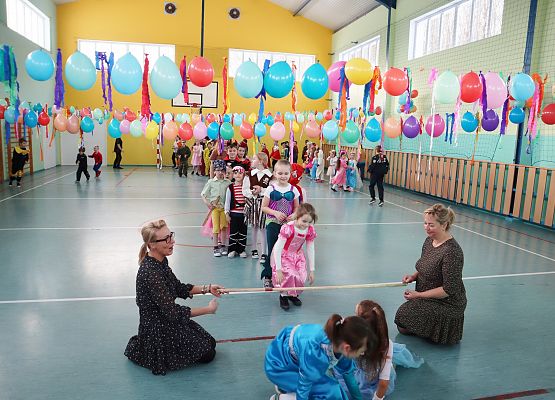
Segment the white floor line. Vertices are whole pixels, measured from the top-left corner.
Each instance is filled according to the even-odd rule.
[[[110,300],[124,300],[135,299],[135,296],[107,296],[105,297],[89,297],[75,298],[41,299],[17,300],[10,300],[0,301],[0,305],[5,304],[16,304],[39,303],[69,302],[91,301]],[[505,274],[481,276],[463,277],[463,280],[474,280],[491,279],[502,278],[517,277],[536,276],[551,275],[555,274],[555,271],[545,271],[543,272],[533,272],[523,273]],[[275,292],[258,291],[260,292],[234,292],[233,295],[237,295],[269,293],[277,293]],[[393,284],[397,282],[389,282]]]
[[[150,197],[23,197],[16,200],[76,200],[80,201],[93,200],[156,200],[201,200],[201,197],[168,197],[164,198],[154,197],[156,198]],[[312,197],[307,200],[337,200],[346,199],[359,200],[366,199],[366,197],[352,197],[347,198],[329,197]]]
[[[51,180],[43,183],[39,185],[33,187],[22,191],[6,198],[0,200],[0,203],[11,199],[33,190],[41,187],[58,180],[70,175],[75,174],[75,172],[71,172]],[[18,190],[20,189],[15,189]]]

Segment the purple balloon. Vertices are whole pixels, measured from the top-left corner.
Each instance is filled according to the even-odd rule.
[[[403,125],[403,130],[402,128],[403,133],[407,138],[411,138],[411,139],[416,137],[420,134],[420,130],[421,131],[419,122],[416,117],[415,117],[411,115],[411,116],[407,118]]]
[[[428,135],[432,136],[432,128],[433,130],[433,137],[437,137],[441,136],[445,129],[445,122],[443,118],[438,114],[435,114],[433,118],[429,116],[426,123],[425,129]]]
[[[499,124],[499,117],[494,110],[490,109],[488,110],[487,110],[482,120],[482,128],[486,131],[491,132],[495,130],[498,126]]]

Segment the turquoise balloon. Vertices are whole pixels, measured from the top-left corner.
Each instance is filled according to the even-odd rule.
[[[15,110],[14,106],[10,106],[5,109],[4,117],[5,121],[11,124],[15,123]]]
[[[345,129],[342,134],[342,138],[348,143],[350,144],[355,143],[359,140],[360,136],[360,131],[358,127],[353,121],[349,120],[346,125]]]
[[[161,119],[161,115],[157,112],[156,112],[153,114],[151,119],[157,123],[158,124],[160,123]]]
[[[531,97],[532,97],[535,91],[535,84],[532,78],[528,75],[524,73],[518,73],[511,79],[510,84],[509,91],[511,95],[515,100],[520,101],[525,101]]]
[[[117,119],[113,118],[110,122],[108,126],[108,132],[111,137],[115,139],[120,138],[122,134],[121,133],[119,127],[120,123]]]
[[[104,121],[104,118],[99,118],[98,121],[99,124],[102,125]]]
[[[266,122],[268,126],[272,126],[273,125],[275,121],[273,116],[272,115],[268,115],[266,119]]]
[[[453,104],[457,102],[457,99],[460,93],[460,83],[458,78],[452,71],[448,70],[440,74],[434,84],[433,93],[434,98],[437,104]]]
[[[26,113],[24,121],[26,126],[30,128],[32,128],[36,127],[38,122],[38,118],[37,114],[33,111],[31,111]]]
[[[322,98],[326,93],[328,89],[328,76],[326,70],[321,64],[317,63],[310,66],[305,72],[302,79],[301,86],[302,91],[305,96],[310,99],[315,100]]]
[[[271,66],[264,77],[264,87],[268,95],[275,98],[283,98],[291,92],[295,79],[291,67],[284,61],[280,61]]]
[[[401,105],[405,105],[407,101],[408,94],[406,91],[398,97],[398,104]]]
[[[242,116],[237,114],[237,115],[234,116],[233,120],[233,124],[236,126],[241,126],[243,120]]]
[[[241,64],[237,70],[234,80],[234,85],[235,89],[241,97],[248,98],[252,98],[258,95],[262,89],[263,85],[263,75],[258,65],[251,61],[246,61]]]
[[[102,116],[104,115],[102,111],[98,108],[95,108],[93,111],[93,117],[97,120],[99,120],[104,117]]]
[[[76,110],[74,106],[70,106],[70,112],[71,114],[75,113],[75,109]]]
[[[49,53],[41,49],[40,50],[36,50],[28,54],[25,63],[25,68],[29,76],[33,79],[39,81],[45,81],[50,79],[53,75],[55,66],[52,58]]]
[[[142,129],[142,125],[140,121],[139,120],[135,120],[131,122],[130,127],[130,132],[131,136],[136,137],[141,137],[143,134]]]
[[[33,106],[33,110],[38,113],[42,111],[43,107],[41,103],[38,103]]]
[[[323,125],[322,130],[323,135],[326,140],[331,141],[336,139],[338,135],[339,129],[338,125],[336,121],[332,120],[328,121]]]
[[[179,70],[174,62],[166,56],[161,56],[154,65],[150,74],[150,83],[153,90],[158,97],[168,100],[175,98],[181,91],[183,83]]]
[[[290,112],[286,112],[284,117],[286,121],[293,121],[295,118],[294,114],[293,114]]]
[[[212,140],[213,140],[217,139],[219,131],[219,125],[217,122],[213,122],[209,124],[207,128],[207,136]]]
[[[303,114],[298,114],[297,117],[297,122],[299,123],[303,123],[305,120],[305,118]]]
[[[263,137],[266,133],[266,126],[263,124],[259,122],[260,123],[256,123],[254,128],[254,132],[257,137]]]
[[[94,129],[94,124],[93,119],[87,116],[83,117],[80,123],[80,126],[83,132],[85,133],[89,133],[93,131]]]
[[[474,115],[469,111],[468,111],[463,114],[463,115],[461,119],[461,126],[464,131],[468,133],[474,132],[477,129],[478,125],[478,121]]]
[[[225,140],[229,140],[233,138],[234,134],[233,126],[228,122],[224,122],[221,126],[220,131],[221,137]]]
[[[142,70],[140,65],[136,58],[129,52],[117,60],[112,70],[111,77],[112,83],[117,91],[125,95],[129,95],[134,93],[142,86]]]
[[[24,110],[22,109],[28,110],[30,109],[30,105],[29,104],[27,101],[22,101],[20,105],[20,109],[21,109]]]
[[[225,114],[223,117],[223,121],[224,123],[228,122],[227,123],[231,122],[231,115],[229,114]]]
[[[322,112],[318,112],[315,116],[316,121],[321,122],[323,119],[323,114]]]
[[[77,50],[67,60],[65,67],[65,73],[66,79],[69,85],[78,90],[87,90],[91,88],[96,81],[96,69],[92,62],[87,56]]]
[[[509,119],[512,123],[517,124],[524,122],[525,118],[525,113],[523,109],[521,108],[513,108],[509,114]]]
[[[382,132],[381,126],[379,122],[376,118],[371,118],[367,124],[365,130],[365,136],[368,141],[373,142],[377,142],[381,140]]]

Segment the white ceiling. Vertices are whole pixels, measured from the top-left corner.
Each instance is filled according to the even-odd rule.
[[[381,5],[375,0],[269,0],[269,1],[289,10],[293,13],[297,12],[304,4],[305,6],[297,15],[302,16],[334,31],[335,32]]]
[[[52,1],[56,4],[61,4],[73,2],[78,0],[54,0]]]

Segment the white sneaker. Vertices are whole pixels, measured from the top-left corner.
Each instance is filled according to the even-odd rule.
[[[236,251],[232,251],[227,255],[229,259],[230,258],[233,258],[237,256],[237,252]]]
[[[244,251],[238,255],[242,258],[247,258],[247,253]]]

